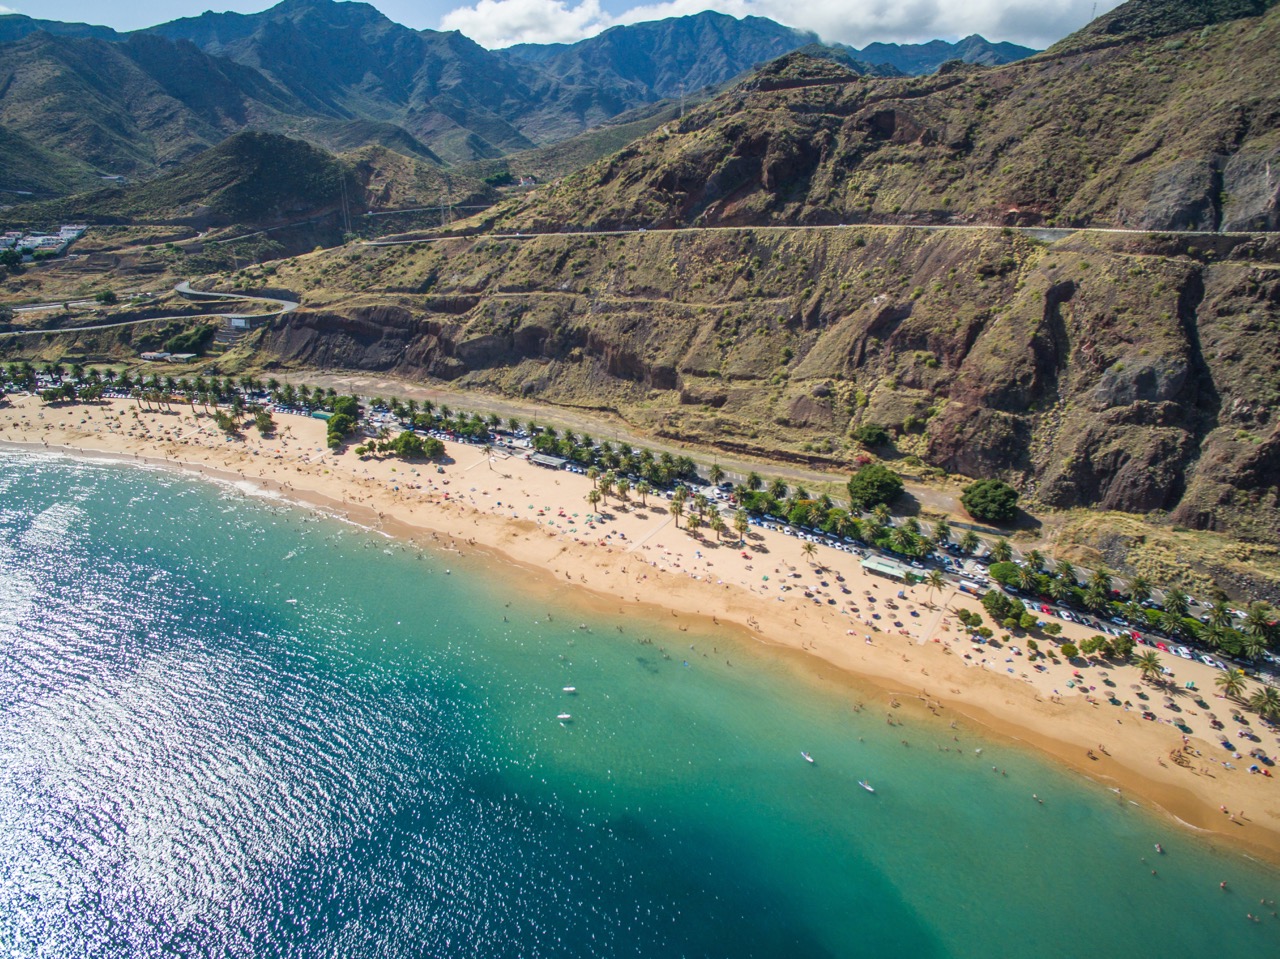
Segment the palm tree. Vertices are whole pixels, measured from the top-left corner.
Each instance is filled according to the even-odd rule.
[[[673,498],[666,510],[672,515],[675,521],[675,526],[679,529],[679,521],[684,512],[684,503],[683,499]]]
[[[593,488],[597,487],[597,481],[601,474],[601,472],[595,465],[588,468],[586,474],[593,484]]]
[[[1025,560],[1029,568],[1036,572],[1040,572],[1044,570],[1046,563],[1043,553],[1037,549],[1032,549],[1025,554]]]
[[[970,530],[964,533],[959,542],[960,549],[966,554],[971,555],[980,547],[980,541],[977,534]]]
[[[1280,720],[1280,690],[1270,686],[1261,686],[1253,692],[1248,701],[1248,705],[1260,716],[1271,721]]]
[[[900,553],[907,555],[913,555],[916,549],[916,538],[908,528],[904,526],[900,526],[893,529],[891,535],[891,542],[895,550]]]
[[[1265,638],[1246,631],[1241,638],[1241,651],[1249,658],[1256,661],[1266,652],[1268,645]]]
[[[586,494],[586,498],[594,510],[602,499],[602,493],[597,489],[593,489]]]
[[[924,584],[931,598],[936,593],[946,588],[946,581],[940,570],[933,569],[924,577]]]
[[[616,483],[616,492],[619,499],[625,501],[627,500],[631,487],[630,481],[625,477],[620,477]]]
[[[788,490],[788,485],[785,481],[775,478],[768,486],[768,494],[775,499],[782,500],[787,496]]]
[[[1055,576],[1067,582],[1072,586],[1077,585],[1076,571],[1074,566],[1069,560],[1061,560],[1055,564],[1054,572]]]
[[[598,487],[601,493],[606,497],[612,493],[617,476],[610,471],[606,471],[599,479]]]
[[[1033,568],[1030,565],[1019,568],[1017,578],[1019,589],[1030,595],[1039,591],[1039,577]]]
[[[643,506],[647,507],[647,496],[652,492],[652,488],[648,482],[642,479],[638,483],[636,487],[637,494],[640,496]]]
[[[811,542],[805,542],[802,548],[802,552],[808,559],[811,565],[813,564],[813,557],[816,552],[816,546]]]
[[[1107,594],[1091,581],[1083,596],[1084,603],[1090,610],[1096,613],[1102,613],[1109,606],[1109,599]]]
[[[1224,632],[1233,626],[1233,618],[1230,610],[1225,602],[1219,602],[1210,606],[1208,624],[1214,631]]]
[[[1245,673],[1237,668],[1231,668],[1216,677],[1215,684],[1227,697],[1239,700],[1246,687]]]
[[[1140,574],[1136,574],[1130,579],[1128,589],[1129,595],[1134,602],[1141,603],[1149,599],[1151,594],[1151,587],[1149,582],[1145,577]]]
[[[1189,608],[1189,601],[1186,593],[1177,587],[1172,587],[1164,593],[1163,607],[1166,613],[1172,613],[1180,617],[1185,616]]]
[[[710,525],[716,536],[718,542],[726,528],[726,524],[719,512],[714,512],[710,520]]]
[[[745,510],[740,509],[735,512],[734,519],[734,529],[738,532],[740,543],[744,542],[746,533],[749,526],[749,516]]]
[[[1265,602],[1254,602],[1247,607],[1243,625],[1243,632],[1248,636],[1261,639],[1265,646],[1269,641],[1276,624],[1276,611]]]
[[[932,533],[932,537],[935,543],[939,545],[944,545],[950,540],[951,528],[949,523],[945,518],[941,518],[934,523]]]
[[[1159,679],[1162,673],[1162,666],[1158,654],[1152,651],[1145,651],[1134,656],[1133,663],[1139,670],[1144,680],[1153,682]]]
[[[745,483],[746,487],[752,491],[757,491],[761,489],[763,485],[763,480],[759,473],[753,471],[748,474]]]
[[[1007,539],[1001,537],[994,542],[991,549],[990,554],[993,561],[1002,563],[1009,562],[1012,556],[1012,548]]]
[[[872,511],[872,515],[880,525],[888,525],[892,514],[887,504],[881,503],[875,506]]]
[[[708,477],[711,484],[718,486],[720,482],[724,479],[725,474],[724,470],[716,462],[709,470]]]

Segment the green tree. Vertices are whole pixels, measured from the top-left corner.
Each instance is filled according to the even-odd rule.
[[[254,423],[260,434],[265,437],[274,433],[275,429],[275,424],[271,413],[264,409],[258,408],[254,414]]]
[[[1239,668],[1230,668],[1215,678],[1215,685],[1222,690],[1223,694],[1233,699],[1239,700],[1246,687],[1245,674]]]
[[[980,547],[980,541],[977,535],[971,529],[963,534],[958,544],[962,552],[968,555],[972,555]]]
[[[1017,511],[1018,492],[1013,488],[999,479],[983,479],[970,484],[962,493],[961,500],[969,514],[980,521],[1002,523],[1013,519]]]
[[[809,560],[812,565],[813,562],[813,557],[816,552],[816,548],[813,542],[805,542],[802,548],[802,552]]]
[[[904,489],[904,485],[899,475],[878,462],[863,467],[848,480],[847,488],[852,508],[859,511],[867,511],[880,504],[890,504],[900,496]]]
[[[1179,617],[1185,616],[1189,609],[1189,599],[1186,593],[1176,586],[1165,591],[1164,596],[1163,608],[1166,613],[1171,613]]]
[[[1077,585],[1077,579],[1075,567],[1069,560],[1061,560],[1055,566],[1054,571],[1054,575],[1068,584],[1073,587]]]
[[[1271,686],[1261,686],[1253,692],[1248,701],[1248,705],[1260,716],[1272,722],[1280,720],[1280,691]]]
[[[1077,657],[1080,652],[1076,645],[1070,642],[1062,643],[1061,652],[1064,658],[1071,660]]]
[[[945,589],[946,585],[946,581],[941,571],[934,569],[928,572],[923,581],[931,600],[935,594]]]
[[[708,476],[709,480],[712,485],[718,485],[725,478],[725,471],[716,463],[709,469]]]
[[[602,494],[599,489],[593,487],[586,495],[587,500],[594,510],[600,502],[602,498]]]
[[[1012,556],[1012,548],[1008,540],[1002,537],[997,539],[993,544],[991,548],[990,554],[993,561],[1002,563],[1009,562]]]
[[[1252,602],[1246,609],[1243,624],[1243,631],[1246,635],[1261,640],[1265,646],[1271,642],[1276,630],[1276,612],[1267,602]]]
[[[636,487],[636,493],[641,497],[642,506],[647,506],[647,496],[652,493],[652,488],[646,480],[640,480]]]
[[[941,518],[934,523],[932,533],[932,537],[935,543],[939,545],[944,545],[949,542],[951,534],[951,526],[945,518]]]
[[[1152,651],[1145,651],[1134,657],[1133,663],[1138,669],[1144,680],[1153,682],[1159,679],[1162,673],[1162,665],[1158,654]]]
[[[734,515],[734,529],[738,532],[740,543],[744,542],[746,533],[749,527],[749,515],[744,509],[738,509]]]

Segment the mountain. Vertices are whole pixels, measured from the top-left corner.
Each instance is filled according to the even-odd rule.
[[[1041,56],[986,70],[950,69],[929,77],[872,80],[793,53],[760,74],[796,72],[796,81],[746,82],[591,167],[496,213],[503,228],[529,230],[570,223],[580,226],[877,222],[1084,224],[1162,230],[1280,229],[1280,188],[1272,171],[1280,162],[1280,11],[1273,6],[1264,14],[1158,39],[1137,38]],[[1161,4],[1136,0],[1112,13],[1121,23],[1130,5],[1148,15]]]
[[[91,188],[101,183],[100,177],[88,166],[48,150],[5,126],[0,124],[0,204],[18,202],[27,194],[39,196],[61,195]]]
[[[104,189],[59,200],[16,206],[8,214],[17,221],[52,221],[75,215],[89,222],[126,223],[141,219],[181,222],[203,227],[236,224],[259,224],[340,209],[344,196],[358,199],[361,190],[350,168],[325,152],[304,142],[269,133],[238,133],[167,174],[138,185]]]
[[[1079,31],[1052,47],[1051,52],[1064,52],[1102,43],[1157,38],[1188,30],[1198,29],[1229,21],[1260,16],[1275,5],[1278,0],[1130,0],[1091,22]]]
[[[88,37],[107,40],[120,40],[123,36],[112,28],[82,23],[35,19],[21,14],[0,14],[0,43],[10,42],[21,39],[33,33],[44,32],[55,35],[74,37]]]
[[[394,23],[369,4],[328,0],[286,0],[259,14],[209,13],[156,26],[148,32],[171,39],[190,41],[209,54],[256,70],[306,106],[312,114],[334,118],[384,121],[403,127],[408,133],[448,159],[490,156],[535,145],[520,128],[533,108],[533,96],[527,78],[504,61],[457,33],[418,32]]]
[[[438,165],[409,157],[380,146],[366,146],[339,157],[301,140],[264,132],[241,132],[157,178],[122,188],[105,188],[55,200],[20,204],[6,211],[7,221],[37,225],[71,219],[104,224],[179,223],[203,229],[229,226],[260,227],[340,214],[347,221],[364,213],[408,207],[436,206],[446,199],[460,205],[483,204],[492,200],[492,190],[474,179],[441,171]]]
[[[110,174],[138,175],[183,160],[245,128],[267,124],[284,113],[306,110],[252,69],[204,54],[189,43],[173,43],[156,36],[135,35],[122,42],[36,33],[0,48],[0,123],[46,148]]]
[[[521,44],[499,51],[506,59],[533,64],[565,84],[617,91],[635,102],[648,102],[719,85],[799,47],[819,41],[815,34],[780,25],[769,19],[751,16],[740,19],[711,11],[693,15],[611,28],[595,36],[572,44]]]
[[[935,72],[943,63],[959,60],[965,63],[993,66],[1019,61],[1033,55],[1039,51],[1008,42],[993,43],[975,34],[954,43],[938,40],[917,44],[872,43],[860,49],[848,48],[853,57],[867,63],[880,66],[890,66],[907,75],[921,75]]]

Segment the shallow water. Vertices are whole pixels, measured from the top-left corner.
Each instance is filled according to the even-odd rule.
[[[1280,898],[1276,873],[1232,851],[1217,851],[1112,794],[1005,746],[917,719],[891,730],[878,709],[854,712],[857,695],[804,676],[787,661],[630,617],[587,616],[561,596],[535,598],[508,565],[414,551],[367,531],[170,474],[24,454],[0,454],[0,940],[14,956],[885,956],[1268,955],[1280,948],[1280,921],[1246,922],[1261,898]]]

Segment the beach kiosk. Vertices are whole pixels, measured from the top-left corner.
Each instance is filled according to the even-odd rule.
[[[874,575],[881,576],[899,582],[908,583],[913,582],[916,577],[912,569],[905,565],[889,558],[877,556],[869,556],[861,561],[861,567],[864,571]]]

